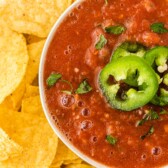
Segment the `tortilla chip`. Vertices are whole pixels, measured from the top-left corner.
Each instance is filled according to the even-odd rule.
[[[21,106],[22,99],[25,92],[26,82],[25,84],[25,79],[24,77],[21,83],[20,83],[16,90],[12,93],[11,94],[10,96],[6,97],[6,99],[2,102],[1,106],[4,106],[14,110],[19,110]]]
[[[33,86],[28,84],[27,86],[26,84],[26,90],[24,96],[24,98],[30,98],[28,97],[38,96],[39,94],[39,87],[37,86]]]
[[[24,34],[25,38],[26,38],[27,44],[37,43],[38,42],[42,40],[46,40],[43,38],[42,38],[32,35]]]
[[[33,96],[35,97],[24,98],[22,102],[22,107],[21,112],[24,113],[29,113],[41,116],[44,115],[40,99],[40,96]]]
[[[30,34],[40,37],[47,37],[47,36],[53,25],[60,15],[72,2],[72,0],[49,0],[51,1],[45,0],[6,0],[5,3],[0,4],[0,16],[7,22],[8,26],[12,28],[14,30],[21,33]]]
[[[0,100],[0,104],[1,104],[3,100],[13,92],[14,92],[21,82],[25,74],[28,62],[28,56],[27,52],[26,41],[23,35],[17,33],[9,29],[0,22],[0,73]]]
[[[95,168],[92,166],[84,163],[82,164],[71,164],[64,167],[66,168]]]
[[[45,41],[46,40],[43,40],[36,43],[33,43],[29,45],[28,46],[29,61],[26,75],[26,82],[29,84],[31,84],[36,77],[37,77],[39,65],[41,54]]]
[[[54,163],[51,163],[53,164],[49,167],[52,168],[60,168],[61,166],[66,167],[65,165],[72,164],[78,164],[82,163],[82,161],[79,157],[78,159],[71,160],[67,160],[63,161],[64,160],[56,161],[54,159]]]
[[[61,168],[61,167],[63,163],[64,162],[60,160],[60,161],[55,162],[51,164],[49,168]]]
[[[57,153],[56,154],[52,164],[52,165],[49,167],[54,168],[58,167],[58,165],[60,166],[63,162],[68,161],[70,161],[78,159],[78,156],[76,155],[64,145],[61,141],[62,140],[59,140],[58,145]]]
[[[3,161],[13,157],[15,157],[21,154],[22,150],[22,147],[16,143],[11,139],[10,138],[0,127],[0,161]]]
[[[64,165],[73,164],[78,164],[82,163],[82,159],[78,158],[79,159],[71,160],[67,160],[63,162]]]
[[[7,168],[20,167],[27,168],[31,167],[36,168],[45,168],[49,167],[53,160],[56,152],[58,141],[58,139],[50,127],[47,121],[44,117],[40,117],[36,115],[29,113],[21,113],[14,111],[9,110],[5,108],[0,108],[0,126],[16,143],[20,144],[23,148],[23,150],[22,155],[0,162],[0,167]]]

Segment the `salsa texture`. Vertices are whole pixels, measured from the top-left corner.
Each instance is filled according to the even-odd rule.
[[[168,105],[161,106],[150,103],[133,111],[125,112],[112,108],[107,102],[99,86],[99,75],[101,71],[111,60],[111,56],[119,45],[127,41],[140,44],[143,52],[138,52],[140,56],[144,54],[145,50],[153,48],[157,46],[168,46],[168,0],[110,0],[106,1],[102,0],[84,0],[70,12],[58,28],[50,45],[46,57],[44,71],[44,81],[46,101],[51,116],[55,122],[55,124],[65,135],[69,141],[83,153],[97,161],[110,167],[125,168],[131,167],[134,168],[150,168],[168,165]],[[166,91],[167,86],[163,86]]]

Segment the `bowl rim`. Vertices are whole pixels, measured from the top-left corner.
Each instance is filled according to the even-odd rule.
[[[58,19],[55,23],[50,32],[47,38],[42,51],[39,67],[39,74],[38,78],[39,82],[39,88],[40,98],[42,105],[43,110],[46,118],[47,119],[49,124],[54,132],[68,148],[72,151],[78,156],[85,161],[95,167],[100,168],[107,168],[110,166],[104,165],[101,163],[92,159],[78,149],[70,142],[69,142],[65,136],[59,129],[56,125],[51,116],[49,113],[49,110],[46,103],[45,95],[44,90],[45,90],[44,85],[44,80],[43,76],[44,66],[46,58],[46,55],[48,51],[48,49],[54,37],[55,33],[57,30],[57,29],[63,21],[73,9],[83,1],[85,0],[77,0],[66,9]]]

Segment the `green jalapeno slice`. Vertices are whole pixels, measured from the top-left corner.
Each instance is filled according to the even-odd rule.
[[[153,68],[157,73],[160,77],[161,80],[159,89],[157,93],[151,101],[151,103],[155,104],[156,105],[163,106],[168,105],[168,67],[167,63],[168,57],[168,47],[162,46],[158,46],[153,48],[147,52],[146,53],[144,57],[145,59]]]
[[[158,80],[156,75],[153,69],[141,58],[133,56],[127,56],[111,62],[104,67],[100,73],[99,78],[99,84],[102,91],[106,98],[106,99],[113,108],[119,109],[125,111],[130,111],[140,107],[146,104],[153,98],[157,91],[158,87]],[[136,78],[137,85],[136,87],[131,85],[132,84],[128,84],[127,80],[133,78],[134,72],[138,74]]]
[[[115,60],[119,58],[127,56],[132,56],[130,55],[135,56],[142,57],[144,56],[146,52],[146,48],[142,45],[136,42],[124,42],[119,46],[118,46],[116,50],[114,52],[111,57],[111,61]]]

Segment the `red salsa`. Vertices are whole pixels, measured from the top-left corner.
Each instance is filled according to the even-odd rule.
[[[103,93],[99,83],[99,75],[102,70],[111,60],[112,55],[118,46],[126,42],[142,44],[144,52],[158,46],[164,46],[167,52],[168,40],[168,0],[100,0],[84,0],[72,10],[59,26],[49,47],[46,57],[44,71],[44,81],[46,101],[51,115],[56,125],[66,136],[69,141],[83,153],[97,161],[111,167],[126,168],[130,167],[145,168],[150,168],[168,165],[168,107],[166,103],[162,105],[157,105],[158,97],[154,100],[140,107],[134,109],[128,108],[124,111],[114,107],[109,104]],[[158,67],[159,72],[165,71],[167,74],[167,65]],[[120,83],[121,88],[127,88],[124,83]],[[165,90],[168,90],[168,85],[162,84]],[[136,61],[143,58],[135,58]],[[115,82],[112,78],[110,82]],[[151,56],[154,51],[152,49]],[[123,58],[128,61],[128,58]],[[131,82],[126,81],[127,84]]]

